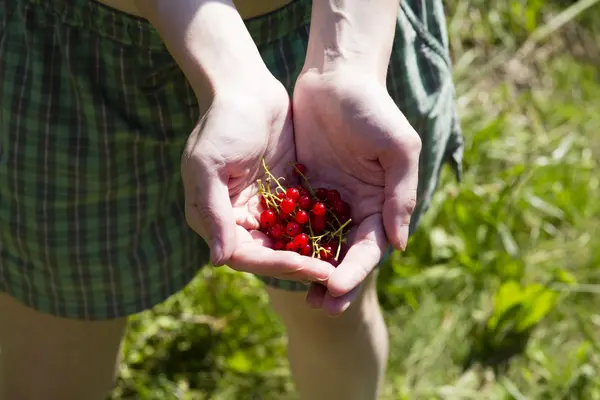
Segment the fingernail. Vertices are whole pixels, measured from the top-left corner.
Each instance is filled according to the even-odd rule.
[[[328,280],[331,276],[332,270],[331,266],[328,264],[326,265],[321,267],[317,274],[319,276],[315,276],[315,279],[320,282],[324,282]]]
[[[400,245],[401,249],[401,251],[405,251],[407,247],[409,236],[409,225],[406,225],[401,227],[401,236],[400,234],[401,241]]]

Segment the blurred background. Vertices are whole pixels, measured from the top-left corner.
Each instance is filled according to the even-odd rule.
[[[460,115],[466,140],[464,181],[458,185],[447,170],[432,207],[404,255],[395,254],[380,277],[380,295],[391,334],[391,358],[383,399],[600,399],[600,93],[600,0],[447,0],[446,5]],[[269,309],[261,284],[251,277],[224,269],[205,268],[193,285],[154,310],[138,315],[131,324],[114,399],[293,399],[281,325]]]

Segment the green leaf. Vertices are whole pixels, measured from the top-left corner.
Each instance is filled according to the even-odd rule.
[[[239,373],[245,374],[251,372],[252,368],[252,361],[247,357],[245,353],[241,351],[237,351],[229,358],[227,364],[229,368]]]
[[[526,313],[517,325],[517,330],[522,331],[526,330],[536,325],[545,317],[549,314],[556,304],[558,294],[548,289],[536,292],[534,299],[527,298],[526,303]]]
[[[503,315],[522,301],[523,293],[520,284],[512,280],[503,283],[498,290],[495,298],[492,316],[488,322],[488,326],[491,330],[496,329],[498,323],[502,318]]]

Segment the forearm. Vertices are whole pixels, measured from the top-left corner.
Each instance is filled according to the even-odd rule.
[[[267,69],[243,21],[231,0],[136,0],[137,6],[143,15],[157,30],[163,39],[168,49],[186,76],[199,99],[210,97],[219,92],[236,90],[242,86],[253,84],[266,74]]]
[[[316,68],[327,69],[349,64],[354,68],[376,73],[381,77],[385,77],[392,48],[397,14],[400,0],[313,0],[312,11],[311,30],[305,68]]]

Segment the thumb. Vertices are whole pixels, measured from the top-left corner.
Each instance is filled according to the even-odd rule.
[[[417,192],[419,168],[419,161],[421,142],[416,132],[410,130],[400,137],[396,146],[391,147],[382,163],[385,171],[385,197],[383,209],[383,222],[387,237],[394,248],[398,250],[405,250],[408,241],[410,220],[417,204]]]
[[[220,175],[216,170],[206,171],[196,174],[197,183],[194,192],[189,194],[187,201],[189,208],[188,224],[206,240],[210,247],[211,262],[216,266],[225,264],[232,256],[235,250],[236,236],[236,221],[234,211],[229,197],[228,178],[226,172]]]

